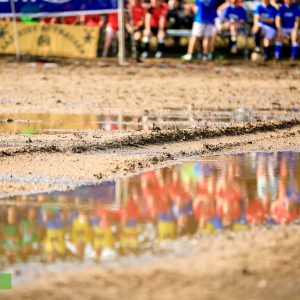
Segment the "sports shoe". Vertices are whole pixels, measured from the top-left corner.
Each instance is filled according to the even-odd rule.
[[[208,61],[208,59],[207,55],[202,55],[202,61],[204,62]]]
[[[197,60],[201,61],[202,59],[202,53],[198,52],[200,53],[197,53]]]
[[[212,61],[213,60],[213,56],[212,53],[208,53],[207,58],[208,61]]]
[[[163,54],[161,51],[157,51],[155,54],[155,58],[162,58]]]
[[[149,52],[145,51],[141,54],[141,58],[148,58],[149,56]]]
[[[182,60],[187,61],[192,61],[192,54],[188,53],[182,56]]]

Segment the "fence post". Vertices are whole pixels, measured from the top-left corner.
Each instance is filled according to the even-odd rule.
[[[119,47],[119,54],[118,52],[119,60],[119,64],[121,65],[125,65],[125,31],[124,12],[124,0],[118,0],[118,19],[119,29],[118,33]]]
[[[20,55],[19,40],[18,36],[17,27],[16,13],[14,0],[10,0],[11,10],[12,15],[13,13],[13,25],[14,39],[16,51],[16,58],[18,62],[20,59]]]

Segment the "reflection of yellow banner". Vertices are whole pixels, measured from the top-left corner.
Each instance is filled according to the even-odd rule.
[[[33,24],[17,23],[17,27],[19,40],[19,46],[21,55],[49,56],[77,58],[95,58],[97,53],[97,49],[99,34],[99,29],[92,27],[69,25],[58,25]],[[0,21],[0,53],[5,54],[16,54],[13,30],[13,26],[11,22]]]

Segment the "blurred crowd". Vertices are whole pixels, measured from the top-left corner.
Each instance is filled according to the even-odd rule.
[[[78,259],[83,260],[89,258],[99,261],[103,252],[108,250],[116,256],[132,253],[136,254],[144,250],[155,250],[164,241],[194,234],[208,235],[231,231],[243,231],[255,226],[287,225],[298,220],[300,213],[300,154],[286,152],[276,154],[264,153],[226,156],[222,158],[212,157],[200,162],[188,162],[181,165],[143,173],[141,175],[122,179],[117,191],[121,193],[110,201],[103,199],[103,191],[88,193],[69,196],[61,194],[42,194],[35,196],[22,196],[10,204],[6,202],[1,204],[0,217],[0,262],[5,263],[35,259],[45,262],[53,262],[59,259]]]
[[[263,0],[255,3],[256,8],[246,9],[242,0],[208,0],[128,0],[127,11],[125,18],[125,25],[127,34],[135,43],[137,61],[150,56],[150,42],[152,38],[156,38],[156,50],[154,54],[155,58],[161,58],[165,50],[165,41],[169,29],[179,30],[174,38],[178,42],[180,35],[180,30],[191,30],[187,54],[181,58],[186,61],[191,61],[196,53],[196,58],[204,61],[213,59],[217,35],[222,35],[229,39],[229,49],[231,54],[238,54],[237,40],[239,35],[244,35],[246,39],[251,34],[255,43],[253,58],[258,57],[266,60],[274,55],[276,60],[280,60],[282,56],[283,41],[288,41],[291,47],[290,54],[291,59],[295,60],[298,54],[299,26],[300,11],[297,0]],[[98,27],[105,33],[105,39],[101,56],[106,57],[109,53],[112,42],[116,37],[119,28],[117,12],[106,15],[95,15],[71,16],[60,18],[45,18],[41,20],[25,18],[21,21],[30,22],[36,22],[41,21],[47,24],[68,24],[72,25],[81,24]]]

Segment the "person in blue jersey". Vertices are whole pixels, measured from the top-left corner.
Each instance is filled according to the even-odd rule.
[[[299,45],[298,46],[299,30],[299,23],[300,15],[299,6],[292,0],[284,0],[284,3],[280,7],[277,14],[276,21],[276,26],[278,31],[276,44],[275,45],[275,59],[279,61],[282,57],[282,45],[284,37],[290,37],[292,45],[291,50],[291,57],[294,61],[297,58]]]
[[[252,32],[253,32],[255,41],[255,52],[260,53],[260,48],[261,40],[263,37],[264,56],[264,60],[267,60],[270,56],[271,43],[275,40],[276,36],[276,31],[275,20],[277,13],[277,11],[275,7],[271,5],[270,0],[263,0],[263,2],[258,5],[254,13],[254,16]]]
[[[221,30],[224,31],[229,31],[230,33],[230,45],[231,53],[236,54],[237,52],[237,37],[239,32],[244,26],[247,18],[247,14],[246,11],[242,5],[240,0],[230,0],[230,5],[225,9],[224,14],[224,20],[222,25],[221,26]]]
[[[216,12],[217,6],[217,0],[196,0],[197,12],[196,10],[192,31],[192,35],[188,47],[188,53],[181,58],[186,61],[191,61],[196,44],[199,38],[203,39],[202,40],[202,60],[204,61],[212,59],[212,54],[213,50],[212,48],[213,38],[215,34],[215,19],[217,16]]]

